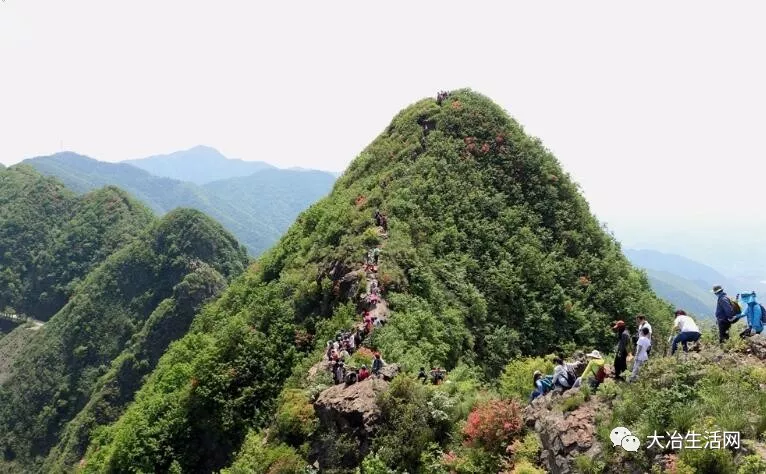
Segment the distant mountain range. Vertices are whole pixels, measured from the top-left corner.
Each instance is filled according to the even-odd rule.
[[[265,163],[230,160],[211,148],[197,147],[187,151],[132,161],[136,164],[102,162],[70,151],[30,159],[23,161],[45,175],[57,177],[69,188],[80,194],[109,185],[117,186],[140,200],[158,214],[162,215],[178,207],[195,208],[213,217],[241,241],[252,255],[257,256],[276,242],[300,213],[312,203],[328,193],[335,182],[336,176],[328,172],[308,170],[302,171],[279,169]],[[200,184],[173,178],[166,175],[182,176],[202,182],[204,176],[230,176],[225,179],[210,181]],[[136,165],[154,170],[167,176],[155,175]]]
[[[165,177],[197,184],[204,184],[219,180],[250,175],[260,171],[269,169],[276,170],[274,166],[261,161],[247,161],[228,158],[217,150],[207,146],[197,146],[190,149],[163,155],[156,155],[141,159],[127,160],[122,162],[142,169],[156,176]]]
[[[754,290],[761,291],[762,286],[758,281],[753,281],[729,278],[712,267],[678,255],[645,249],[640,250],[628,249],[623,251],[634,265],[646,271],[654,291],[662,298],[674,305],[698,316],[712,318],[716,302],[711,290],[713,285],[721,285],[733,297],[739,292]]]

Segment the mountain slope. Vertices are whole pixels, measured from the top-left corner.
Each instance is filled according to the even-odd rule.
[[[374,142],[362,152],[336,184],[331,195],[305,211],[278,244],[195,320],[190,333],[169,349],[121,419],[95,437],[86,455],[85,472],[136,471],[214,472],[232,463],[248,432],[262,428],[271,421],[277,395],[285,388],[311,392],[305,371],[322,357],[326,341],[355,323],[357,298],[365,285],[359,270],[367,249],[382,241],[371,219],[376,208],[388,215],[388,232],[378,276],[391,310],[390,323],[375,332],[370,343],[382,352],[387,361],[400,363],[409,375],[419,367],[438,366],[451,370],[461,365],[486,380],[493,380],[510,359],[521,354],[545,354],[560,347],[612,347],[611,321],[641,312],[658,315],[671,310],[653,295],[645,278],[625,260],[616,242],[603,231],[574,184],[540,142],[525,135],[520,126],[487,98],[463,89],[441,103],[427,98],[403,110]],[[409,469],[421,458],[420,445],[391,432],[374,444],[393,440],[415,452],[405,462],[392,461],[391,468]],[[307,439],[292,439],[287,442],[297,448]],[[404,417],[423,412],[412,409]]]
[[[665,272],[654,270],[647,270],[650,283],[654,291],[662,298],[678,308],[682,308],[689,313],[699,317],[708,318],[712,318],[716,302],[714,295],[708,290],[703,289],[695,282],[683,278],[669,272]]]
[[[321,172],[299,172],[283,170],[265,170],[262,178],[259,173],[246,177],[214,182],[203,187],[190,183],[154,176],[145,171],[127,164],[106,163],[72,153],[68,152],[50,156],[33,158],[24,162],[46,175],[57,177],[72,189],[82,192],[108,185],[115,185],[139,199],[160,215],[178,207],[197,209],[211,216],[237,237],[248,249],[251,254],[257,255],[273,245],[300,212],[329,191],[334,181],[332,174]]]
[[[241,223],[234,232],[240,240],[244,242],[269,240],[275,242],[289,227],[300,213],[310,204],[327,194],[335,182],[335,178],[329,173],[318,171],[295,171],[274,169],[259,172],[252,175],[208,183],[202,187],[210,194],[238,210],[238,219]]]
[[[624,252],[634,265],[646,270],[653,288],[659,296],[676,306],[684,309],[698,316],[711,317],[715,306],[715,300],[710,292],[713,285],[720,284],[733,295],[738,292],[741,285],[711,267],[681,256],[645,249],[638,250],[629,249]]]
[[[107,375],[98,385],[99,377],[105,374],[113,360],[122,353],[126,364],[137,363],[139,370],[126,370],[137,379],[151,368],[172,338],[184,333],[195,311],[186,301],[190,275],[206,264],[211,270],[208,284],[218,288],[221,276],[228,278],[240,273],[248,262],[244,249],[216,223],[197,211],[175,210],[154,224],[127,246],[113,254],[87,276],[66,305],[16,354],[0,390],[0,451],[3,455],[2,471],[33,472],[38,470],[41,461],[56,444],[66,424],[84,408],[98,386],[103,387],[116,377]],[[119,402],[112,407],[115,417],[130,397],[137,381],[118,380],[119,384],[125,384],[125,391],[117,396]]]
[[[126,244],[147,227],[153,218],[150,212],[122,191],[113,187],[102,189],[77,197],[56,180],[45,177],[24,164],[0,171],[0,278],[0,310],[9,307],[20,313],[45,321],[63,306],[80,280],[94,267],[104,261],[106,257]]]
[[[248,176],[257,172],[276,168],[271,165],[260,161],[247,161],[227,158],[214,148],[203,146],[197,146],[190,149],[163,155],[157,155],[140,159],[127,160],[122,162],[140,168],[156,176],[171,178],[177,180],[200,184],[231,178]]]

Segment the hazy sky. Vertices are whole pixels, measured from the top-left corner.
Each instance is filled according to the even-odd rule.
[[[719,225],[721,214],[742,216],[764,201],[766,94],[764,9],[755,2],[632,2],[455,2],[441,1],[333,2],[155,1],[5,0],[0,6],[0,161],[8,165],[27,157],[59,151],[60,146],[109,162],[174,151],[200,144],[213,145],[229,157],[340,171],[387,125],[394,114],[407,105],[440,89],[469,87],[493,98],[552,150],[583,189],[597,215],[624,236],[627,228],[677,231],[689,223]],[[731,190],[736,178],[741,190]]]

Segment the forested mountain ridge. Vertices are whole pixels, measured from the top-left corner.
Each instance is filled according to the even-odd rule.
[[[47,319],[61,309],[79,282],[93,268],[145,230],[153,218],[151,212],[119,189],[112,187],[97,190],[79,197],[67,189],[57,180],[45,177],[27,165],[19,165],[0,170],[0,311],[7,309],[42,320]]]
[[[377,208],[388,216],[388,235],[378,275],[391,309],[390,323],[375,331],[371,343],[390,361],[399,363],[410,376],[421,367],[439,366],[476,377],[474,384],[492,381],[513,357],[581,347],[608,349],[612,347],[611,321],[639,313],[663,313],[670,309],[653,295],[644,276],[629,265],[616,242],[600,226],[577,189],[552,155],[535,139],[526,136],[520,126],[487,98],[463,89],[439,100],[425,99],[401,111],[381,135],[362,152],[336,184],[330,196],[306,210],[275,247],[260,258],[256,266],[201,312],[187,335],[171,347],[118,422],[96,434],[82,466],[85,472],[216,472],[238,459],[234,472],[266,472],[264,459],[308,459],[307,444],[316,436],[332,435],[314,432],[313,408],[284,412],[290,426],[305,426],[281,440],[268,457],[261,452],[273,448],[256,441],[242,445],[248,433],[254,434],[271,424],[280,391],[280,408],[293,390],[310,400],[306,370],[322,357],[326,341],[354,324],[359,285],[353,285],[366,251],[382,241],[371,219]],[[429,449],[443,450],[449,440],[431,429],[427,418],[413,431],[397,417],[427,416],[426,398],[395,390],[388,406],[400,406],[373,440],[371,456],[379,456],[389,468],[419,471]],[[338,469],[361,462],[360,458],[339,456]],[[360,455],[360,448],[349,445],[344,453]]]
[[[33,167],[43,174],[59,178],[66,186],[78,192],[85,192],[107,185],[115,185],[131,194],[160,215],[179,207],[198,209],[215,219],[244,244],[252,255],[258,255],[273,245],[286,230],[299,213],[330,190],[335,180],[333,174],[317,171],[302,172],[257,166],[255,174],[210,182],[201,185],[169,178],[155,176],[144,170],[127,163],[107,163],[70,152],[63,152],[52,155],[28,159],[23,162]],[[206,166],[208,176],[214,176],[217,171]],[[194,163],[187,163],[182,168],[194,168]],[[186,155],[172,158],[174,163]]]
[[[40,330],[34,333],[20,351],[16,351],[0,386],[0,470],[7,472],[47,472],[72,470],[73,465],[62,467],[60,459],[76,459],[87,444],[90,430],[117,417],[141,384],[142,377],[151,370],[168,345],[186,332],[199,306],[222,291],[226,281],[242,272],[248,263],[245,249],[219,225],[198,211],[178,209],[151,223],[127,245],[114,253],[85,277],[65,306]],[[64,442],[52,455],[44,470],[41,464],[65,434]],[[73,418],[77,418],[76,426],[66,426]],[[1,354],[5,339],[0,339]]]

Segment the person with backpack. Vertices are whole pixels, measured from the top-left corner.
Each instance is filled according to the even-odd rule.
[[[742,313],[746,319],[747,323],[747,327],[740,335],[741,338],[749,337],[755,334],[759,334],[763,331],[764,325],[764,319],[766,319],[766,310],[756,299],[756,295],[755,290],[751,292],[740,295],[740,298],[744,306]]]
[[[691,317],[687,316],[684,310],[679,309],[675,313],[675,317],[673,329],[677,329],[679,332],[673,339],[671,349],[671,356],[675,353],[678,344],[681,342],[684,352],[688,352],[688,342],[695,342],[699,340],[701,336],[699,328]]]
[[[372,363],[372,374],[377,377],[380,375],[380,371],[382,370],[384,363],[381,357],[380,353],[376,352],[374,356],[374,359]]]
[[[531,393],[529,401],[530,403],[537,398],[553,390],[553,376],[550,375],[544,376],[540,371],[536,370],[533,375],[533,383],[535,388],[533,392]]]
[[[715,314],[719,332],[719,343],[723,344],[724,341],[729,339],[729,331],[732,324],[738,320],[741,313],[741,309],[737,301],[729,298],[720,285],[715,285],[711,291],[717,296],[717,302]]]
[[[600,384],[606,379],[605,362],[602,356],[598,350],[594,350],[585,356],[590,360],[581,377],[578,377],[575,383],[575,387],[579,387],[582,383],[583,379],[586,380],[592,390],[596,390]]]
[[[346,373],[345,378],[345,385],[347,386],[355,384],[358,380],[358,374],[356,370],[352,368]]]
[[[562,391],[567,390],[573,387],[576,381],[577,377],[571,365],[565,363],[561,357],[555,357],[553,360],[554,365],[553,384],[555,388],[561,388]]]
[[[641,336],[637,342],[636,351],[636,355],[631,377],[628,381],[633,382],[637,379],[639,368],[649,359],[649,350],[651,346],[650,335],[650,331],[647,327],[641,328]]]
[[[624,380],[621,374],[627,369],[627,360],[630,355],[630,335],[624,321],[618,320],[612,328],[617,335],[618,344],[617,345],[614,364],[615,376],[614,375],[615,380]]]

